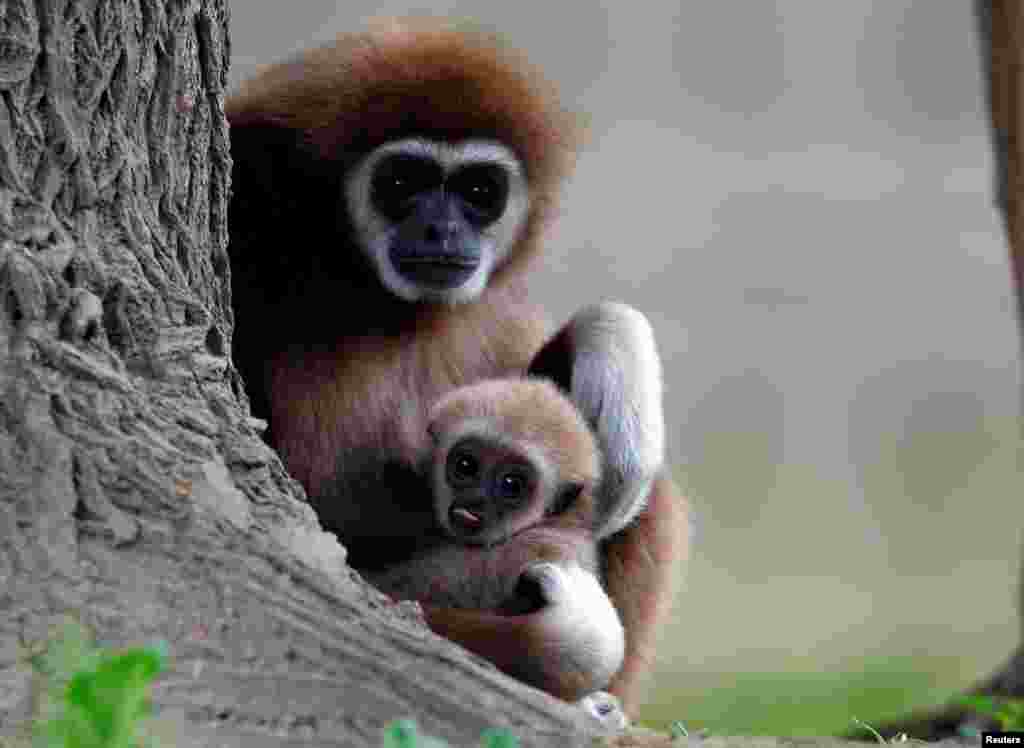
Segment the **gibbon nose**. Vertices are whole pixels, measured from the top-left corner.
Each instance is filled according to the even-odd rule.
[[[439,245],[443,251],[449,251],[452,247],[454,241],[458,234],[459,226],[454,220],[446,219],[429,222],[425,227],[423,240],[430,245]]]

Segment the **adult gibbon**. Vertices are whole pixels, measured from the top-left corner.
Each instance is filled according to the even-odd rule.
[[[433,510],[415,463],[418,436],[426,431],[429,407],[448,391],[482,380],[530,373],[553,378],[587,414],[606,463],[618,463],[617,474],[642,473],[651,463],[650,446],[633,425],[629,392],[618,395],[595,359],[575,339],[576,321],[552,337],[543,313],[527,298],[531,265],[556,206],[560,185],[573,163],[579,139],[578,122],[560,105],[553,87],[523,59],[488,36],[425,20],[384,23],[272,67],[245,83],[227,105],[234,163],[229,227],[235,333],[232,351],[255,414],[269,421],[267,439],[304,487],[325,528],[338,534],[354,567],[370,573],[389,568],[440,542]],[[600,551],[603,582],[625,628],[625,661],[609,687],[630,709],[653,654],[654,635],[668,612],[676,584],[673,562],[687,555],[687,502],[665,474],[643,485],[644,502],[612,501],[614,485],[598,499],[633,512],[610,518]],[[495,623],[493,611],[461,611],[463,628],[443,631],[458,642],[492,635],[505,643],[555,642],[569,634],[548,624],[543,609]],[[614,395],[591,403],[591,383],[604,382],[597,392]]]

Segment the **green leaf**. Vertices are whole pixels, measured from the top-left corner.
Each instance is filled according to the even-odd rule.
[[[406,719],[392,721],[385,729],[383,743],[383,748],[416,748],[419,744],[419,740],[417,726],[414,721]]]
[[[489,728],[482,733],[481,740],[481,744],[482,748],[519,748],[519,739],[509,731],[503,728]]]

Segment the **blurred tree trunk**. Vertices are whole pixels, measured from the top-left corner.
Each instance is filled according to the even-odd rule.
[[[1018,322],[1021,333],[1021,351],[1024,355],[1024,0],[992,0],[986,30],[984,8],[979,14],[982,29],[983,49],[989,64],[989,91],[993,142],[996,159],[996,188],[998,204],[1006,227],[1010,262],[1017,296]],[[1024,563],[1022,563],[1018,596],[1022,643],[1003,669],[982,686],[982,690],[1024,698]],[[981,6],[989,5],[983,0],[975,0]],[[1024,485],[1020,492],[1024,499]],[[1018,463],[1024,468],[1024,459]]]
[[[509,726],[530,744],[583,745],[590,727],[577,710],[518,684],[426,630],[412,608],[390,606],[345,566],[343,549],[320,529],[299,488],[260,438],[229,356],[232,327],[226,224],[230,161],[223,105],[228,48],[225,0],[0,0],[0,730],[10,731],[31,716],[33,677],[21,659],[20,642],[41,640],[55,617],[72,610],[111,644],[167,640],[173,662],[155,690],[156,702],[181,731],[180,745],[277,746],[302,737],[304,745],[378,745],[381,726],[396,717],[415,717],[423,730],[462,745],[474,744],[485,725]]]
[[[995,160],[995,190],[998,207],[1004,223],[1008,245],[1010,266],[1015,285],[1022,351],[1024,351],[1024,0],[975,0],[982,44],[983,66],[988,75],[988,99],[991,117],[991,129]],[[976,688],[976,692],[1019,699],[1024,698],[1024,565],[1017,592],[1022,641],[1017,650],[995,674]],[[1019,493],[1024,501],[1024,484]]]
[[[987,99],[990,110],[995,169],[994,188],[997,206],[1003,221],[1007,239],[1011,272],[1014,278],[1022,345],[1024,350],[1024,89],[1024,0],[974,0],[981,44],[982,66],[988,81]],[[959,704],[952,704],[947,708],[885,726],[880,732],[888,738],[903,731],[914,737],[932,740],[959,735],[964,727],[992,726],[985,720]],[[1017,592],[1022,642],[994,674],[970,690],[969,694],[982,694],[997,698],[1024,699],[1024,566],[1022,566],[1019,588]],[[871,739],[870,735],[860,732],[859,737]],[[1019,491],[1024,501],[1024,485]]]
[[[981,35],[984,66],[989,77],[988,99],[990,107],[993,142],[995,152],[997,204],[1004,220],[1018,303],[1018,317],[1024,337],[1024,110],[1024,93],[1021,89],[1024,84],[1024,4],[1019,0],[976,0]]]
[[[988,99],[991,117],[991,129],[995,160],[995,188],[997,204],[1004,221],[1008,245],[1010,265],[1015,285],[1022,352],[1024,352],[1024,0],[976,0],[984,67],[988,75]],[[1017,591],[1022,642],[1000,670],[977,688],[977,692],[1019,699],[1024,698],[1024,565],[1022,565],[1019,587]],[[1019,491],[1024,501],[1024,484]]]

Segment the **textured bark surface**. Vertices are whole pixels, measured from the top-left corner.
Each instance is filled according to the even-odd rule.
[[[0,730],[9,731],[29,717],[32,708],[30,671],[19,659],[19,642],[42,639],[54,617],[71,609],[112,645],[164,639],[170,644],[172,667],[156,687],[156,702],[177,726],[181,745],[378,745],[381,727],[395,717],[415,717],[424,732],[470,746],[489,725],[510,727],[529,745],[583,745],[594,728],[578,710],[523,686],[424,629],[415,607],[392,606],[345,567],[343,549],[320,529],[299,488],[260,439],[229,358],[231,325],[225,215],[230,169],[227,128],[222,109],[228,53],[226,10],[221,0],[0,0]]]

